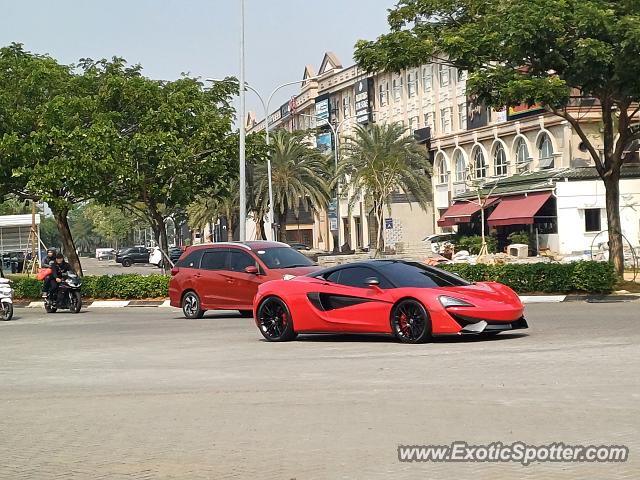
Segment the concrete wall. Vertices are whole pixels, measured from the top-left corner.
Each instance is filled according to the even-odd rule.
[[[564,254],[589,250],[598,232],[585,232],[585,209],[601,208],[601,230],[607,230],[607,224],[605,202],[605,190],[603,182],[599,180],[559,182],[556,189],[558,213],[559,251]],[[640,245],[640,179],[621,179],[620,184],[620,207],[622,231],[634,247]],[[606,233],[598,236],[596,243],[605,242],[608,238]]]

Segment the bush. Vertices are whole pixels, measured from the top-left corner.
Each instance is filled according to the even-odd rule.
[[[463,236],[455,238],[451,243],[454,243],[456,252],[463,250],[467,250],[472,255],[477,255],[480,251],[482,244],[482,236]],[[495,236],[486,235],[485,238],[489,253],[495,253],[497,249],[497,240]]]
[[[114,298],[126,300],[156,298],[164,298],[168,296],[168,285],[170,277],[165,275],[147,275],[129,274],[125,275],[103,276],[83,276],[82,292],[84,297],[99,299],[109,299]],[[34,278],[20,275],[11,277],[16,299],[35,299],[40,298],[42,283]]]
[[[585,261],[565,264],[555,263],[509,264],[492,265],[480,264],[475,265],[463,264],[445,264],[441,267],[446,270],[457,274],[470,281],[496,281],[507,285],[519,293],[562,293],[575,292],[598,293],[611,293],[616,283],[617,279],[612,265],[606,262]]]

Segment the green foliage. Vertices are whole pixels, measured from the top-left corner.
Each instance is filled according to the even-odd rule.
[[[412,136],[406,134],[406,129],[400,124],[381,125],[374,124],[366,128],[362,126],[356,127],[354,136],[346,138],[342,159],[338,167],[337,177],[342,183],[342,192],[350,195],[349,208],[351,209],[360,198],[363,191],[367,193],[373,201],[378,227],[376,242],[378,252],[384,251],[383,218],[383,206],[389,205],[391,194],[395,192],[403,192],[414,197],[421,207],[425,208],[431,200],[431,183],[430,179],[431,169],[426,150],[418,144]]]
[[[489,265],[483,264],[472,265],[468,264],[445,264],[440,267],[446,270],[455,273],[468,280],[474,282],[485,281],[493,281],[502,283],[507,285],[519,293],[561,293],[576,292],[599,293],[610,293],[616,284],[617,278],[611,263],[588,261],[562,264],[558,263],[508,264]]]
[[[456,246],[456,251],[467,250],[471,255],[475,255],[479,253],[482,245],[482,236],[463,236],[452,239],[452,243]],[[486,235],[485,238],[489,253],[496,253],[497,249],[497,238],[494,236]]]
[[[284,130],[278,130],[273,134],[271,145],[272,182],[275,216],[280,218],[282,240],[285,240],[285,231],[283,219],[289,209],[293,209],[297,215],[301,205],[308,206],[313,210],[319,210],[327,205],[330,197],[329,188],[329,182],[330,174],[327,168],[326,159],[316,148],[310,145],[306,138],[308,134],[303,132],[297,132],[291,133]],[[255,209],[261,219],[268,210],[268,179],[267,162],[259,162],[254,165],[254,186],[252,194],[256,197]]]
[[[519,232],[514,232],[508,235],[508,238],[511,244],[523,244],[531,246],[535,243],[532,238],[531,234],[526,231],[521,231]]]
[[[125,300],[163,298],[168,297],[168,283],[171,276],[159,275],[150,275],[146,276],[133,274],[125,275],[103,276],[83,276],[82,292],[84,297],[99,299],[121,299]],[[9,276],[13,281],[12,285],[14,289],[16,299],[39,299],[41,294],[42,283],[33,277],[21,276]]]

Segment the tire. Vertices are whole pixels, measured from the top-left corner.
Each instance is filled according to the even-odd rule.
[[[57,309],[57,307],[55,307],[45,304],[45,309],[46,313],[56,313]]]
[[[390,319],[391,329],[393,334],[397,340],[403,343],[417,344],[428,342],[431,338],[432,326],[429,314],[423,305],[419,301],[412,299],[405,299],[396,304],[392,310]]]
[[[182,305],[183,315],[188,319],[199,319],[203,318],[205,311],[201,308],[201,304],[200,300],[198,296],[195,292],[191,291],[183,295],[182,301]]]
[[[239,312],[242,318],[253,318],[253,311],[251,310],[239,310]]]
[[[131,267],[132,265],[132,260],[127,258],[125,258],[124,260],[123,258],[122,265],[124,267]]]
[[[82,307],[82,297],[79,291],[75,291],[70,293],[70,312],[74,314],[76,314],[80,312]]]
[[[1,307],[0,308],[0,320],[3,321],[9,321],[13,318],[14,310],[13,304],[9,303],[2,303]]]
[[[292,340],[297,336],[294,330],[293,320],[290,312],[283,300],[277,297],[267,297],[260,305],[257,312],[257,322],[260,332],[266,340],[274,342],[283,342]]]

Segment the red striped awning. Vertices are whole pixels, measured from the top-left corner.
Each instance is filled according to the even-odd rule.
[[[509,225],[533,224],[535,216],[551,196],[553,192],[547,191],[545,192],[533,192],[526,195],[520,195],[509,197],[503,197],[500,203],[488,218],[488,224],[493,227]]]
[[[471,217],[475,214],[480,211],[480,206],[477,199],[476,200],[466,201],[457,201],[452,205],[449,208],[441,217],[437,222],[439,227],[447,227],[462,223],[467,223],[471,222]],[[495,204],[500,199],[496,197],[493,197],[486,200],[485,209]]]

